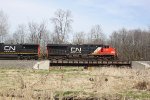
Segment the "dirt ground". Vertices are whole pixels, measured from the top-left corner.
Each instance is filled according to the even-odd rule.
[[[49,70],[36,70],[30,69],[4,68],[0,68],[0,100],[63,100],[61,99],[66,100],[64,99],[71,100],[150,100],[150,69],[144,70],[133,69],[123,68],[114,68],[110,67],[110,68],[106,67],[100,68],[94,68],[84,69],[80,67],[81,68],[62,67],[61,69],[59,68],[52,68]]]

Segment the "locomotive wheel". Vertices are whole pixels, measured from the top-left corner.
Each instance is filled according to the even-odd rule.
[[[38,60],[38,57],[36,56],[33,58],[36,60]]]
[[[28,55],[27,60],[30,60],[32,58],[29,56]]]
[[[18,55],[18,59],[21,60],[23,60],[23,56],[22,55]]]

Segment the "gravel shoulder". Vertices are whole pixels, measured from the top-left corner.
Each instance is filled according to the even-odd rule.
[[[0,68],[31,68],[39,61],[34,60],[0,60]]]

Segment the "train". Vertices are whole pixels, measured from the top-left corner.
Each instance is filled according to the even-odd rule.
[[[53,59],[88,59],[105,60],[115,60],[119,57],[117,57],[117,52],[115,48],[111,47],[108,45],[98,44],[84,44],[80,45],[76,44],[47,44],[47,50],[46,54],[47,56],[46,58],[50,60]],[[37,60],[39,59],[41,54],[40,53],[40,45],[38,44],[8,44],[0,43],[0,59],[19,59],[21,60],[26,59],[28,60],[33,59]]]
[[[119,57],[117,57],[117,53],[115,48],[108,46],[110,45],[105,45],[99,44],[101,45],[93,44],[84,44],[80,45],[76,44],[78,45],[68,44],[48,44],[47,47],[47,58],[50,59],[81,59],[79,58],[84,59],[91,59],[108,60],[115,60]]]
[[[39,58],[40,54],[40,45],[38,44],[8,44],[0,43],[0,59],[26,59],[28,60],[33,59],[37,60]]]

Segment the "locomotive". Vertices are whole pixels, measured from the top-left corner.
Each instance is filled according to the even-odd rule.
[[[37,44],[8,44],[0,43],[0,59],[26,59],[30,60],[28,59],[33,59],[37,60],[39,58],[40,54],[40,46]]]
[[[80,59],[78,58],[85,59],[96,59],[109,60],[113,60],[117,59],[117,53],[115,49],[115,48],[108,46],[110,45],[106,45],[88,44],[77,45],[69,44],[47,44],[47,58],[50,59]],[[40,48],[39,44],[8,44],[0,43],[0,59],[29,59],[27,60],[33,59],[37,60],[40,56]]]
[[[50,59],[77,59],[81,58],[96,59],[109,60],[113,60],[117,59],[117,54],[115,48],[111,47],[108,45],[104,45],[88,44],[77,45],[69,44],[48,44],[47,47],[47,58]]]

